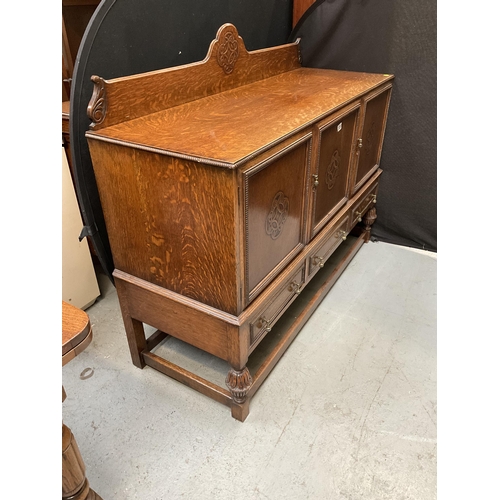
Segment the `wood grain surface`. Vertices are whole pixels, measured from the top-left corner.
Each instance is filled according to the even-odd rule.
[[[392,90],[391,85],[381,91],[374,92],[372,95],[366,97],[363,119],[362,131],[360,135],[362,142],[362,147],[358,149],[358,163],[355,175],[354,189],[357,191],[379,166],[385,131],[388,108]]]
[[[88,340],[85,345],[86,347],[91,339],[91,326],[89,317],[84,311],[62,300],[62,353],[63,357],[69,353],[73,349],[77,348],[83,341]]]
[[[86,132],[89,138],[118,141],[131,146],[153,149],[160,153],[182,155],[203,160],[211,160],[221,166],[232,168],[277,142],[298,131],[392,78],[384,75],[305,68],[301,68],[225,92],[164,110],[95,131]]]
[[[299,59],[298,42],[273,48],[269,48],[248,52],[234,25],[226,24],[221,27],[209,48],[206,58],[202,61],[182,66],[160,70],[109,80],[100,79],[106,98],[106,113],[102,122],[93,126],[95,130],[153,113],[223,92],[300,67]],[[238,53],[232,71],[226,74],[218,59],[219,48],[228,34],[233,36],[237,44]],[[92,119],[92,109],[96,102],[91,101],[87,112]]]
[[[337,117],[333,116],[318,126],[318,148],[316,162],[317,185],[314,190],[313,201],[313,236],[317,233],[319,228],[323,226],[327,216],[331,217],[336,209],[340,208],[347,200],[349,176],[354,161],[353,152],[358,124],[359,106],[347,114],[342,114]]]
[[[309,142],[303,142],[284,155],[261,168],[257,167],[246,174],[245,202],[247,211],[246,217],[247,271],[248,287],[250,296],[256,286],[285,259],[290,260],[303,246],[304,208],[306,177],[308,170],[309,152],[310,146]]]
[[[380,172],[379,164],[393,75],[300,68],[298,44],[248,53],[232,24],[222,26],[209,49],[207,58],[200,63],[107,81],[97,78],[88,111],[94,122],[87,136],[115,266],[114,275],[132,360],[137,367],[150,366],[231,407],[233,417],[243,421],[249,412],[249,400],[370,232],[377,213],[373,210]],[[289,307],[320,272],[362,218],[364,225],[354,249],[326,279],[319,291],[310,297],[288,333],[260,367],[253,382],[247,367],[250,354],[258,351]],[[226,391],[150,352],[164,335],[158,333],[147,343],[143,323],[227,361],[230,366]]]
[[[238,306],[236,251],[236,228],[235,215],[237,204],[233,172],[138,150],[92,141],[89,144],[115,266],[123,271],[214,307],[235,314]]]

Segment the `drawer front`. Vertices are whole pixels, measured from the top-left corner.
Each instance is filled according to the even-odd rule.
[[[354,227],[357,223],[362,221],[362,218],[369,208],[375,204],[379,185],[377,181],[361,199],[350,211],[350,228]]]
[[[300,292],[304,284],[304,264],[280,289],[272,299],[262,309],[255,320],[250,323],[250,348],[271,330],[272,326],[279,318],[286,307]]]
[[[349,231],[348,228],[349,216],[347,216],[331,230],[329,232],[325,242],[318,247],[311,255],[308,260],[309,261],[308,270],[308,279],[323,267],[326,261],[340,244],[345,240]]]

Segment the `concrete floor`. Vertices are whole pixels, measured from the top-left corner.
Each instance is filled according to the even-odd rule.
[[[228,408],[148,367],[142,371],[131,364],[116,293],[106,277],[99,276],[102,295],[88,311],[94,329],[94,342],[81,354],[63,368],[63,383],[68,396],[63,405],[63,419],[75,435],[86,464],[90,484],[106,500],[205,500],[356,499],[435,500],[437,479],[436,394],[436,255],[373,241],[362,248],[292,344],[250,403],[250,413],[244,424],[232,419]],[[175,345],[171,349],[174,355],[217,376],[224,376],[226,364]],[[87,367],[93,370],[91,378],[79,378]]]

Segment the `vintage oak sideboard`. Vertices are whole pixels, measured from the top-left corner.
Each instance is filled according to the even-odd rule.
[[[92,122],[87,137],[115,265],[113,274],[133,363],[142,369],[146,364],[230,407],[233,417],[242,421],[248,416],[250,400],[332,285],[369,235],[376,217],[375,206],[381,172],[379,165],[393,76],[301,67],[300,41],[282,46],[248,52],[234,25],[222,25],[202,62],[109,80],[93,75],[94,91],[87,111]],[[228,362],[227,389],[170,362],[153,351],[170,335]],[[251,373],[249,360],[259,344],[275,334],[279,320],[295,303],[302,306],[261,363]],[[146,338],[144,324],[153,326],[158,331]],[[343,257],[333,265],[328,265],[343,247]],[[312,293],[308,288],[314,280],[316,287]]]

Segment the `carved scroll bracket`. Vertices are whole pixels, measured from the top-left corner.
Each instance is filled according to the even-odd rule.
[[[105,82],[101,77],[93,75],[91,78],[94,84],[93,93],[87,108],[87,114],[92,122],[89,128],[93,129],[104,121],[106,115],[107,105]]]

